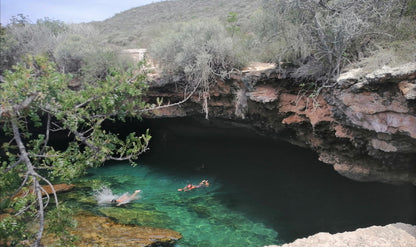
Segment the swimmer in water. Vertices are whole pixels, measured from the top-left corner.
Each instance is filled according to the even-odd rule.
[[[119,206],[128,203],[133,200],[138,199],[136,196],[142,190],[136,190],[133,194],[129,196],[127,192],[118,198],[111,201],[113,203],[117,205],[115,206]]]
[[[199,188],[204,187],[208,187],[209,185],[209,184],[208,180],[203,180],[197,185],[189,184],[183,188],[182,189],[178,189],[178,191],[188,191]]]

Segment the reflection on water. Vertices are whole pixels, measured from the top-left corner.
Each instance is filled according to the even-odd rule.
[[[107,185],[116,194],[142,189],[142,198],[138,201],[115,209],[90,204],[88,209],[108,216],[126,223],[168,228],[181,232],[184,237],[177,245],[184,246],[260,246],[287,242],[322,231],[335,233],[373,225],[383,225],[396,222],[402,222],[416,224],[416,188],[410,185],[398,186],[376,183],[361,183],[344,178],[333,171],[331,166],[318,162],[314,153],[288,144],[254,136],[244,131],[235,129],[222,130],[206,128],[196,128],[181,121],[177,122],[173,121],[167,122],[160,121],[150,127],[153,135],[151,151],[140,158],[138,167],[132,167],[127,164],[110,164],[98,169],[93,169],[85,179]],[[181,188],[190,183],[197,184],[204,179],[210,180],[210,186],[187,192],[178,192],[177,188]],[[94,192],[84,191],[87,195]]]

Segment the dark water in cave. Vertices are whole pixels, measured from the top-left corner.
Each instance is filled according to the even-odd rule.
[[[357,228],[400,222],[416,224],[416,187],[409,185],[396,186],[378,183],[367,183],[352,181],[337,174],[331,166],[319,162],[313,152],[279,141],[264,137],[257,136],[246,130],[235,128],[220,129],[203,126],[189,120],[152,120],[149,124],[153,138],[150,151],[142,156],[135,168],[126,163],[108,164],[101,168],[91,170],[84,180],[99,181],[111,188],[115,193],[132,192],[136,189],[143,190],[140,200],[124,206],[124,210],[138,211],[143,210],[154,216],[145,222],[139,217],[132,222],[136,224],[168,228],[181,232],[184,238],[178,242],[178,246],[259,246],[284,243],[322,231],[332,233],[353,230]],[[208,179],[211,185],[207,188],[186,192],[176,191],[189,183],[198,183],[204,179]],[[99,205],[87,209],[103,213],[103,208]]]

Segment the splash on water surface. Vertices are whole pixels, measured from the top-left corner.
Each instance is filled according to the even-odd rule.
[[[118,198],[118,196],[113,194],[112,190],[111,189],[104,186],[99,189],[100,190],[95,190],[94,193],[95,193],[94,195],[96,199],[98,204],[108,204],[112,202],[114,200]]]
[[[120,206],[131,202],[140,199],[140,197],[137,193],[141,192],[140,190],[136,190],[134,194],[131,195],[127,192],[121,195],[114,195],[111,189],[105,186],[103,186],[98,190],[94,190],[95,195],[94,195],[96,199],[98,204],[115,204],[116,206]]]

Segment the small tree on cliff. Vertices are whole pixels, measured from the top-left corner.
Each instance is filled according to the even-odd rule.
[[[218,79],[223,79],[229,76],[234,69],[241,66],[234,50],[234,43],[226,29],[220,22],[197,22],[195,23],[186,23],[178,26],[176,30],[155,42],[150,49],[151,56],[158,62],[163,69],[165,74],[170,75],[184,75],[186,79],[184,87],[184,92],[198,92],[203,101],[203,111],[208,119],[208,100],[210,96],[210,88],[215,84]]]
[[[53,191],[50,179],[69,180],[84,173],[87,167],[101,166],[105,160],[134,160],[147,149],[150,137],[148,132],[139,136],[132,132],[124,139],[103,129],[102,125],[105,120],[119,120],[124,121],[126,117],[140,117],[139,111],[147,107],[140,98],[145,88],[143,73],[133,75],[132,71],[124,72],[112,70],[106,78],[84,86],[78,91],[68,90],[68,83],[71,79],[71,75],[56,72],[56,66],[43,57],[27,57],[26,62],[13,67],[13,71],[6,71],[0,86],[0,123],[2,127],[1,141],[0,196],[1,208],[13,208],[9,210],[10,216],[2,220],[0,226],[0,242],[17,240],[29,242],[33,246],[39,246],[43,235],[45,210],[50,200],[41,185],[50,186]],[[52,133],[63,133],[70,138],[65,148],[55,148],[50,142]],[[63,211],[53,211],[55,223],[48,226],[63,231],[65,230],[59,226],[67,219],[63,217]],[[58,201],[54,192],[56,206],[59,210]]]

